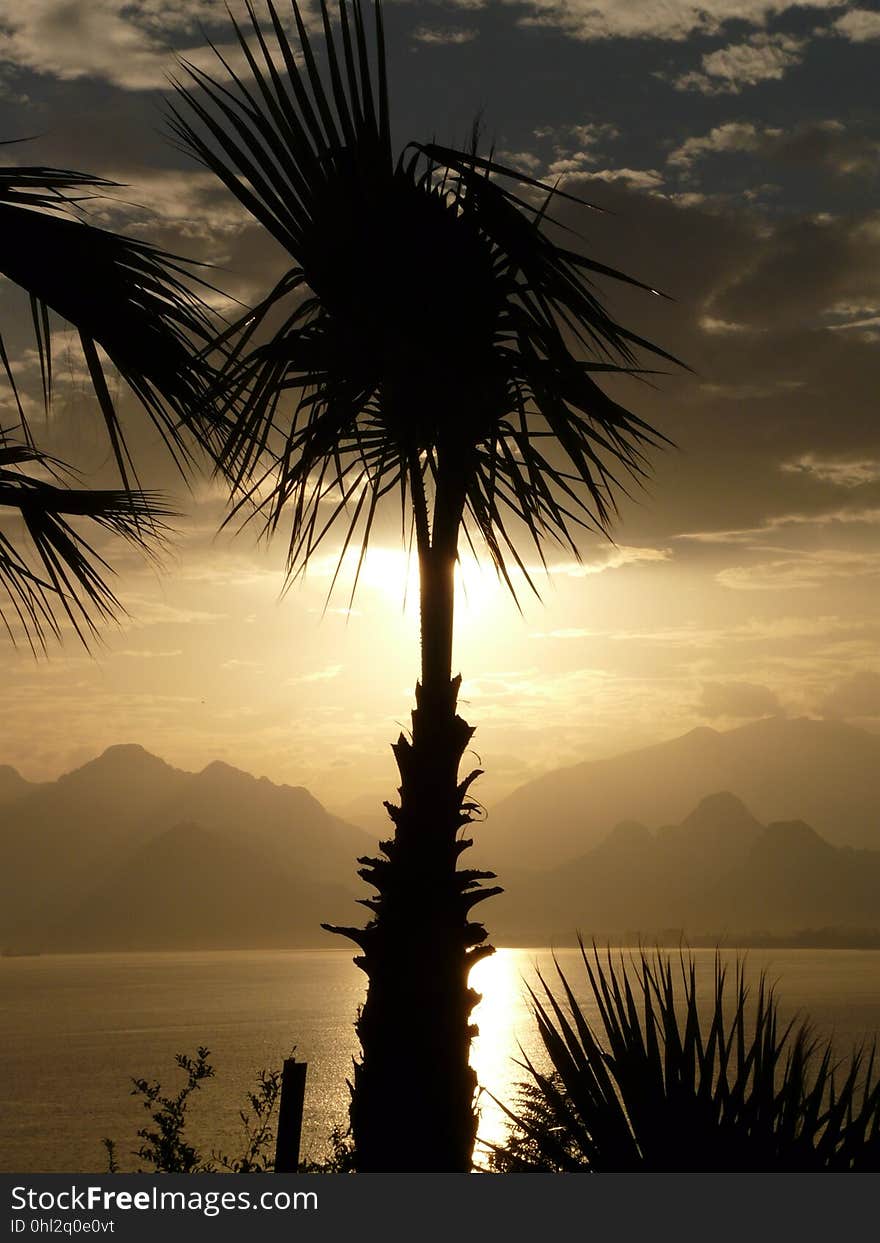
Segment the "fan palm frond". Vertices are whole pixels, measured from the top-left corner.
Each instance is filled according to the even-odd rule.
[[[552,1068],[544,1071],[525,1059],[531,1078],[520,1111],[505,1110],[517,1126],[510,1151],[496,1150],[496,1168],[610,1171],[760,1171],[877,1170],[880,1166],[880,1084],[875,1073],[875,1047],[862,1047],[845,1061],[804,1022],[782,1023],[774,990],[762,972],[753,991],[747,985],[742,961],[737,961],[731,988],[727,968],[716,954],[713,993],[706,1007],[699,1001],[695,960],[681,951],[677,970],[669,954],[641,952],[616,964],[611,954],[588,953],[580,942],[587,994],[599,1023],[591,1022],[569,979],[557,963],[558,990],[539,974],[541,993],[529,989],[538,1029]]]
[[[46,404],[50,399],[53,379],[50,311],[75,328],[124,487],[135,477],[102,359],[102,350],[148,413],[182,470],[192,462],[195,442],[205,433],[204,404],[210,374],[199,349],[216,334],[216,322],[199,292],[189,262],[142,241],[93,226],[77,216],[80,204],[117,184],[85,173],[42,167],[0,166],[0,273],[29,296]],[[0,336],[0,363],[11,385],[26,439],[31,435],[7,350]]]
[[[509,520],[515,518],[539,552],[549,537],[576,555],[579,525],[608,534],[620,491],[647,474],[646,451],[666,438],[605,393],[597,381],[612,374],[640,374],[639,351],[677,365],[675,358],[617,323],[604,308],[593,286],[594,277],[641,283],[551,240],[548,209],[560,191],[477,153],[429,143],[409,143],[395,154],[391,136],[381,7],[375,6],[376,44],[368,37],[361,0],[341,0],[336,30],[325,0],[320,5],[325,37],[322,69],[296,0],[291,5],[299,39],[289,39],[273,0],[266,0],[267,30],[249,2],[247,27],[234,26],[249,75],[239,74],[224,60],[224,83],[185,61],[170,125],[183,146],[215,174],[288,253],[290,266],[273,290],[225,335],[221,387],[228,413],[219,460],[246,514],[260,513],[270,534],[285,514],[290,520],[289,571],[301,569],[335,522],[345,516],[347,548],[357,533],[363,556],[379,500],[396,489],[406,512],[407,498],[430,492],[440,474],[459,471],[467,516],[511,587],[510,562],[525,570]]]
[[[22,634],[34,652],[45,647],[50,636],[60,637],[65,618],[86,648],[98,632],[98,624],[125,611],[107,581],[110,565],[77,529],[84,521],[117,536],[150,555],[168,531],[164,520],[174,515],[158,494],[128,489],[96,490],[66,486],[67,469],[62,464],[25,442],[17,442],[0,429],[0,517],[8,512],[21,521],[33,554],[29,559],[22,547],[23,541],[0,528],[0,584],[8,600],[8,610],[0,609],[0,620],[15,643]]]

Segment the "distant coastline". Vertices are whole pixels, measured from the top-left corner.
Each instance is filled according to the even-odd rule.
[[[880,929],[856,929],[837,927],[797,930],[790,933],[773,933],[757,931],[690,934],[684,929],[666,929],[642,933],[631,931],[584,935],[584,942],[588,945],[595,941],[600,948],[607,945],[616,948],[656,947],[669,949],[684,945],[691,948],[752,949],[880,949]],[[577,935],[561,934],[548,940],[550,945],[567,948],[578,947]],[[523,948],[535,944],[535,938],[504,937],[505,947]]]
[[[584,943],[589,949],[594,941],[598,948],[679,948],[735,950],[758,949],[799,949],[880,950],[880,929],[830,927],[775,934],[760,931],[689,934],[683,929],[666,929],[642,932],[630,930],[583,934]],[[46,957],[121,954],[145,955],[164,954],[250,952],[254,953],[317,952],[348,953],[334,945],[311,943],[260,945],[235,944],[223,945],[185,944],[123,948],[111,946],[64,950],[53,948],[49,950],[9,947],[0,951],[0,957],[7,959]],[[497,949],[578,948],[577,933],[560,933],[551,937],[536,933],[531,936],[506,935],[495,940]]]

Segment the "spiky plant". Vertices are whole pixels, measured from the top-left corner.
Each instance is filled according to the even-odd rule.
[[[362,565],[380,502],[397,493],[405,532],[417,547],[420,581],[421,667],[410,739],[401,735],[393,748],[401,776],[399,805],[387,804],[395,834],[359,872],[377,891],[366,928],[331,928],[353,939],[370,984],[357,1027],[364,1056],[355,1068],[351,1117],[359,1170],[468,1170],[473,1156],[475,1078],[468,1061],[476,993],[467,986],[471,966],[492,950],[471,909],[499,889],[480,886],[492,873],[457,869],[474,809],[467,793],[478,771],[459,779],[459,765],[473,731],[455,712],[460,679],[452,674],[454,575],[461,535],[484,545],[508,587],[528,571],[513,530],[518,523],[541,557],[548,539],[576,554],[579,525],[607,533],[620,480],[643,475],[646,451],[663,438],[602,391],[596,376],[635,370],[638,346],[661,352],[610,318],[590,284],[594,275],[629,279],[555,241],[544,228],[550,188],[477,153],[427,142],[392,142],[381,9],[375,9],[375,40],[367,33],[361,2],[340,3],[336,28],[323,0],[323,69],[298,4],[293,0],[294,41],[271,1],[266,31],[251,6],[248,25],[234,27],[247,75],[223,59],[223,81],[186,62],[171,125],[182,144],[216,175],[289,255],[289,266],[272,291],[223,337],[230,356],[220,375],[227,416],[221,461],[239,511],[253,505],[271,535],[286,516],[290,523],[288,573],[296,576],[329,533],[342,526],[342,552],[356,546]]]
[[[0,367],[19,426],[0,428],[0,506],[19,512],[37,555],[36,565],[12,534],[0,531],[0,577],[13,612],[0,616],[35,647],[60,630],[59,621],[65,614],[84,643],[95,634],[98,620],[118,613],[120,605],[104,576],[109,568],[80,535],[76,525],[85,519],[146,548],[164,529],[162,520],[170,512],[156,495],[140,491],[112,396],[101,350],[147,412],[182,469],[192,464],[202,429],[209,372],[198,349],[217,332],[185,262],[146,243],[91,225],[83,214],[85,201],[108,192],[116,184],[85,173],[38,166],[0,165],[0,273],[27,296],[41,374],[44,408],[50,407],[53,383],[51,314],[75,329],[91,381],[95,407],[102,416],[121,480],[120,490],[95,492],[68,486],[58,463],[36,444],[9,349],[0,333]]]
[[[859,1049],[845,1062],[839,1061],[829,1041],[816,1038],[807,1022],[780,1023],[777,998],[762,972],[753,994],[745,982],[743,961],[737,961],[732,988],[728,991],[728,972],[719,955],[715,958],[713,999],[708,1010],[700,1010],[694,957],[682,953],[676,968],[671,955],[640,953],[615,965],[609,950],[603,960],[594,944],[590,955],[580,942],[588,994],[599,1013],[599,1031],[588,1020],[570,982],[557,963],[558,992],[539,974],[543,996],[530,989],[536,1020],[552,1069],[546,1071],[525,1060],[530,1077],[519,1112],[507,1110],[515,1124],[512,1145],[494,1156],[495,1167],[503,1172],[538,1170],[573,1171],[876,1171],[880,1168],[880,1081],[875,1074],[875,1047]]]

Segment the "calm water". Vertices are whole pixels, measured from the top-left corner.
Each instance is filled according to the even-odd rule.
[[[347,1080],[356,1046],[351,1023],[363,995],[363,979],[346,951],[234,952],[71,956],[0,959],[0,1171],[97,1171],[106,1168],[101,1136],[115,1137],[122,1168],[134,1168],[130,1157],[136,1129],[148,1119],[140,1103],[129,1095],[129,1075],[159,1078],[168,1089],[177,1084],[174,1053],[209,1046],[216,1072],[192,1105],[193,1136],[207,1148],[237,1151],[239,1109],[261,1066],[278,1066],[293,1044],[309,1064],[303,1148],[306,1153],[320,1156],[330,1127],[347,1119]],[[776,981],[784,1015],[806,1011],[820,1031],[833,1035],[841,1052],[880,1030],[880,951],[749,951],[748,973],[755,976],[763,966]],[[482,1030],[472,1055],[481,1085],[501,1100],[509,1100],[522,1073],[515,1063],[520,1044],[530,1057],[541,1057],[522,982],[535,980],[536,964],[552,970],[549,950],[502,950],[476,968],[471,981],[485,996],[475,1016]],[[504,1137],[503,1115],[484,1095],[479,1133],[490,1141]],[[712,992],[712,951],[695,951],[704,993]],[[572,981],[582,980],[578,951],[563,950],[557,956]]]

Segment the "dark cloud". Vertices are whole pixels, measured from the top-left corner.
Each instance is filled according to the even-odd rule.
[[[846,124],[839,120],[832,119],[804,124],[790,132],[775,136],[761,145],[759,151],[767,160],[796,165],[816,166],[837,175],[876,175],[880,170],[880,143],[876,134],[856,123]]]
[[[661,540],[684,531],[756,526],[789,512],[818,513],[828,509],[827,493],[815,473],[779,469],[783,463],[801,460],[867,462],[880,458],[880,433],[876,422],[877,350],[868,328],[843,328],[871,317],[865,309],[880,304],[880,227],[873,211],[830,220],[777,213],[735,202],[709,200],[683,203],[673,197],[580,178],[569,179],[565,189],[600,201],[613,214],[596,216],[561,203],[556,210],[562,222],[581,233],[585,251],[671,294],[673,302],[603,283],[603,292],[619,319],[688,362],[695,374],[673,372],[657,379],[655,390],[628,381],[614,384],[614,392],[676,440],[679,449],[655,456],[656,475],[648,496],[624,510],[628,543]]]
[[[880,214],[868,213],[861,216],[840,217],[810,216],[768,222],[768,233],[753,247],[742,268],[712,298],[713,311],[721,317],[777,336],[792,330],[827,334],[835,309],[841,306],[873,304],[880,296]]]

